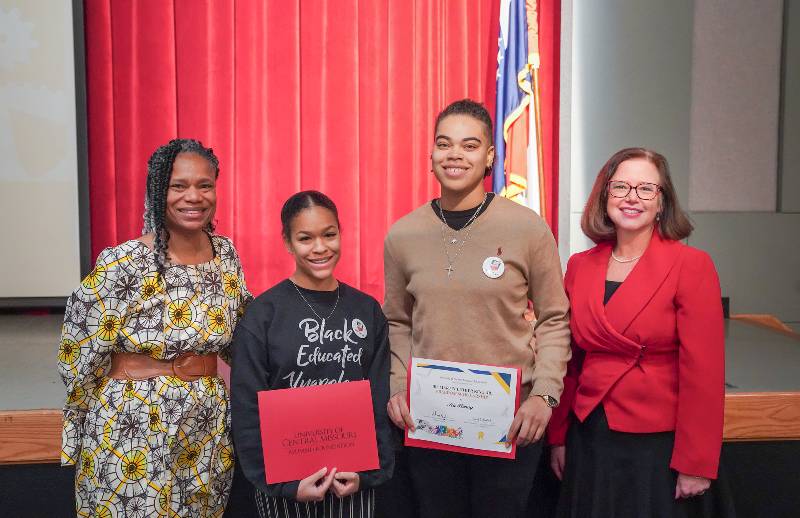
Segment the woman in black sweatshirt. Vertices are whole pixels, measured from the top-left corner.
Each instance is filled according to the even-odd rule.
[[[390,427],[386,411],[389,388],[389,351],[387,322],[377,301],[368,295],[338,281],[333,274],[340,255],[340,230],[336,206],[326,195],[315,191],[303,191],[288,198],[281,211],[282,231],[285,247],[295,257],[296,269],[292,276],[271,288],[250,303],[235,332],[231,378],[233,433],[237,458],[247,479],[255,486],[256,504],[261,518],[316,517],[318,512],[339,517],[374,517],[374,488],[391,478],[393,466]],[[264,468],[257,397],[257,391],[291,388],[368,379],[371,385],[380,469],[357,473],[337,472],[335,466],[321,469],[302,480],[267,485]],[[291,417],[276,415],[269,418],[286,419]]]

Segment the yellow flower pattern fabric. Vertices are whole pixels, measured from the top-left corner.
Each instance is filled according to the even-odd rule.
[[[64,465],[76,464],[76,501],[78,517],[217,517],[223,514],[231,484],[234,455],[230,437],[230,419],[228,390],[221,378],[205,377],[190,383],[168,375],[147,380],[116,380],[105,377],[113,352],[141,353],[159,359],[173,359],[184,353],[217,353],[227,362],[233,330],[251,296],[246,287],[238,255],[228,238],[211,236],[216,258],[205,264],[168,266],[159,276],[152,251],[136,239],[102,251],[94,268],[68,300],[58,353],[59,371],[67,388],[61,459]]]

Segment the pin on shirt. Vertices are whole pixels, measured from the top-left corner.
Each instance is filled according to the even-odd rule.
[[[364,323],[358,318],[354,318],[351,323],[353,331],[359,338],[366,338],[367,334],[367,329]]]
[[[500,246],[497,251],[497,255],[488,257],[484,261],[482,267],[484,274],[491,279],[496,279],[503,275],[505,268],[504,262],[501,258],[502,253],[502,249]]]

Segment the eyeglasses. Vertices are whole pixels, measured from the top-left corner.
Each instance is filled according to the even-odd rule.
[[[624,181],[609,181],[607,185],[609,195],[616,198],[626,198],[632,189],[635,191],[639,199],[644,200],[650,200],[654,199],[662,188],[659,185],[651,183],[639,183],[635,187]]]

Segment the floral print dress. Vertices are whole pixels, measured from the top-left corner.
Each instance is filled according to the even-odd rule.
[[[59,351],[59,371],[67,388],[61,460],[63,465],[76,465],[76,506],[78,516],[117,517],[221,517],[230,491],[234,458],[230,435],[229,397],[224,382],[220,377],[204,377],[189,383],[172,376],[130,381],[106,378],[113,352],[132,352],[170,361],[183,353],[217,353],[227,362],[233,329],[252,295],[247,291],[238,255],[228,238],[212,235],[215,258],[204,264],[168,266],[162,275],[158,275],[154,253],[143,243],[135,239],[102,251],[93,270],[68,299]]]

